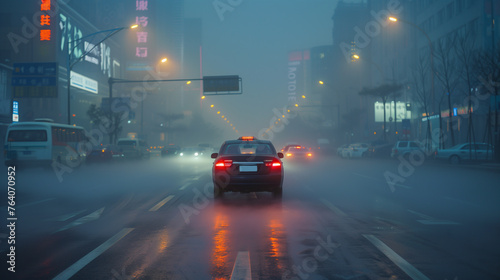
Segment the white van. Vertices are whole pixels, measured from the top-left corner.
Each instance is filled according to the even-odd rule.
[[[117,146],[123,154],[125,158],[130,159],[150,159],[150,153],[149,148],[144,140],[139,139],[123,138],[119,138],[117,144]]]

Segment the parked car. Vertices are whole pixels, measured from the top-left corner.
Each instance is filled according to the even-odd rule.
[[[368,148],[369,150],[370,145],[366,143],[356,143],[354,144],[350,144],[347,148],[342,151],[342,157],[345,158],[356,158],[354,157],[362,158],[367,157],[369,153]]]
[[[395,158],[401,156],[405,157],[407,156],[414,151],[421,150],[422,150],[422,148],[419,142],[415,141],[397,141],[392,149],[391,153],[391,157]]]
[[[378,142],[373,142],[370,147],[369,150],[369,156],[371,157],[382,158],[386,157],[387,158],[391,156],[392,148],[393,148],[395,144],[394,143]]]
[[[343,154],[343,150],[347,149],[349,146],[349,144],[345,144],[340,146],[337,148],[337,155],[340,157],[344,157],[342,156]]]
[[[448,149],[438,149],[435,155],[435,159],[443,159],[448,161],[453,164],[458,164],[463,161],[468,160],[489,160],[493,159],[493,146],[485,143],[462,143]]]

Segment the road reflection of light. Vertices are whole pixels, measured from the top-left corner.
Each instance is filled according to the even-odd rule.
[[[277,266],[275,267],[280,271],[285,270],[285,265],[282,260],[285,253],[284,251],[285,249],[283,245],[284,240],[283,236],[284,232],[284,227],[281,220],[277,219],[272,219],[269,224],[270,232],[269,241],[270,239],[271,249],[270,256],[273,260]]]
[[[141,253],[136,255],[144,257],[142,259],[143,261],[140,267],[134,271],[131,275],[131,279],[134,279],[142,275],[147,268],[154,264],[155,261],[157,261],[158,257],[165,251],[169,244],[170,239],[168,230],[164,229],[158,233],[157,238],[158,242],[154,243],[149,246],[142,247]],[[155,251],[149,249],[150,246],[157,246],[157,250],[156,253],[150,253]]]
[[[229,231],[228,228],[229,224],[228,220],[228,216],[220,213],[216,213],[213,238],[214,249],[213,247],[211,259],[212,261],[212,275],[216,277],[213,279],[225,279],[223,276],[225,272],[226,264],[228,260],[228,255],[229,251],[228,244],[228,235]]]

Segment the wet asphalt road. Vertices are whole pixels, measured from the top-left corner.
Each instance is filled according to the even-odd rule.
[[[347,160],[333,157],[317,159],[307,164],[286,162],[283,199],[275,199],[269,193],[226,194],[219,201],[212,198],[211,159],[187,160],[154,158],[144,161],[84,166],[58,178],[53,170],[35,169],[16,169],[15,222],[14,239],[7,225],[7,189],[1,195],[3,228],[0,234],[2,266],[0,279],[232,279],[326,279],[500,279],[500,174],[497,170],[456,166],[430,161],[403,161],[384,159]],[[11,265],[7,263],[11,239],[15,240],[15,273],[7,270]],[[8,177],[3,174],[1,178],[6,186]]]

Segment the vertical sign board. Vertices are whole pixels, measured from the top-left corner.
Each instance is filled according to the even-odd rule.
[[[18,101],[13,101],[13,110],[12,121],[15,122],[19,122],[19,109],[18,105],[19,107]]]

